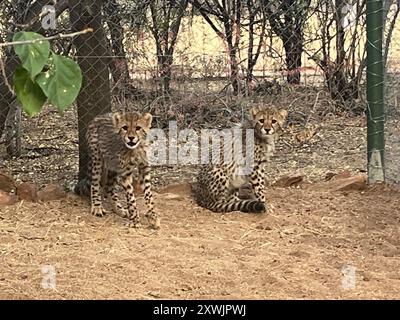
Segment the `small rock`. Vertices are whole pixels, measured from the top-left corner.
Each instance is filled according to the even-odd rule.
[[[0,190],[2,190],[8,193],[14,190],[15,190],[15,182],[11,175],[8,174],[4,172],[0,172]]]
[[[351,175],[350,171],[346,170],[344,170],[337,174],[330,172],[327,173],[325,177],[325,181],[336,180],[350,178],[351,176]]]
[[[277,180],[272,186],[277,187],[281,187],[285,188],[286,187],[290,187],[298,185],[302,182],[303,182],[304,176],[305,175],[297,174],[293,174],[295,175],[285,176]]]
[[[358,190],[358,191],[366,189],[367,185],[367,178],[365,174],[361,174],[347,178],[339,179],[322,182],[310,185],[309,188],[311,190],[328,192],[326,191],[343,191]]]
[[[18,195],[20,199],[32,202],[36,202],[38,199],[37,186],[33,183],[27,182],[23,182],[25,183],[21,183],[17,188],[17,195]]]
[[[339,191],[356,190],[365,190],[367,187],[367,177],[364,175],[359,175],[348,178],[337,180],[337,182],[340,182],[336,188],[335,190]]]
[[[325,175],[324,181],[330,181],[336,174],[337,173],[329,172]]]
[[[10,205],[14,204],[18,202],[18,198],[16,195],[10,194],[2,190],[0,190],[0,205]]]
[[[38,199],[41,201],[51,201],[58,200],[66,198],[67,194],[62,186],[61,186],[57,184],[50,184],[38,192]]]

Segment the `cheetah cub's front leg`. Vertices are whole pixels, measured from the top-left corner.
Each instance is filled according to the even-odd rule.
[[[139,168],[140,178],[140,182],[142,190],[144,194],[144,197],[146,205],[148,209],[145,215],[147,218],[151,226],[155,229],[159,229],[160,227],[160,220],[157,214],[154,210],[154,206],[153,195],[151,189],[151,185],[150,170],[149,166],[144,166]]]
[[[119,197],[117,193],[117,187],[118,183],[117,174],[118,173],[110,171],[112,172],[108,172],[107,178],[106,191],[105,195],[108,197],[111,197],[113,209],[114,213],[115,213],[124,218],[128,218],[128,212],[123,206],[120,201]]]
[[[263,168],[259,165],[256,165],[253,170],[251,176],[251,184],[253,188],[256,199],[261,202],[266,203],[265,192],[265,177],[264,179],[265,172]]]
[[[126,195],[127,202],[128,208],[128,214],[127,218],[130,219],[126,226],[137,228],[141,227],[140,226],[140,221],[139,212],[138,214],[136,199],[134,194],[133,179],[132,172],[125,174],[122,183],[122,185],[125,191]]]
[[[99,217],[103,217],[106,213],[104,209],[102,204],[101,191],[101,162],[99,158],[98,158],[96,154],[93,158],[92,168],[92,172],[91,195],[91,213],[96,216]]]

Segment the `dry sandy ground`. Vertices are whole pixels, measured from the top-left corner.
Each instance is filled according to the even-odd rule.
[[[270,189],[267,194],[271,209],[268,213],[257,215],[253,214],[233,213],[224,215],[212,213],[195,206],[186,191],[157,195],[157,204],[162,216],[162,228],[156,231],[147,228],[145,220],[141,229],[130,229],[124,226],[124,219],[112,214],[102,218],[92,217],[88,211],[88,204],[73,195],[64,200],[43,204],[22,203],[0,208],[0,298],[7,299],[247,299],[400,299],[400,190],[387,186],[375,186],[361,192],[325,192],[300,189]],[[56,273],[55,290],[42,288],[44,265],[54,266]],[[355,271],[355,284],[351,279],[350,269]]]
[[[268,213],[260,215],[237,213],[222,215],[203,210],[194,204],[187,192],[176,192],[172,195],[158,195],[156,203],[162,215],[162,228],[156,231],[147,228],[146,224],[139,230],[125,228],[123,219],[114,215],[98,218],[91,216],[87,202],[72,195],[67,199],[44,204],[21,203],[8,207],[0,207],[0,298],[57,299],[105,298],[110,299],[190,299],[255,299],[290,298],[301,299],[400,298],[400,191],[392,186],[369,187],[366,191],[340,192],[325,192],[302,189],[269,189],[267,196],[271,209]],[[267,173],[267,179],[271,183],[285,175],[299,173],[304,174],[307,180],[321,181],[327,173],[348,170],[352,175],[366,171],[366,125],[364,117],[334,116],[328,99],[316,89],[285,92],[285,98],[274,97],[279,106],[287,109],[296,132],[316,125],[317,131],[310,141],[299,144],[291,133],[282,138],[272,165]],[[23,122],[23,155],[16,159],[2,158],[4,145],[0,143],[0,167],[11,173],[17,181],[32,181],[40,186],[56,182],[69,187],[77,175],[78,153],[76,110],[71,108],[62,117],[52,109],[46,109],[37,117]],[[398,182],[400,122],[392,117],[388,127],[386,150],[386,172],[389,180]],[[153,175],[154,186],[159,187],[178,182],[194,180],[196,168],[176,166],[155,168]],[[56,290],[42,288],[42,281],[46,276],[41,269],[47,265],[54,266],[56,274]],[[352,270],[355,275],[355,285],[352,289]]]

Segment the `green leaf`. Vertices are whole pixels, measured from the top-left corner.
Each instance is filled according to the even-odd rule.
[[[28,71],[20,66],[15,70],[13,77],[13,82],[14,90],[18,99],[22,106],[22,109],[31,117],[40,112],[43,105],[47,99],[43,92],[38,84],[34,83],[31,79]]]
[[[52,57],[52,64],[48,71],[40,73],[36,80],[39,85],[48,98],[50,102],[58,108],[60,112],[62,112],[75,101],[79,93],[82,83],[82,74],[78,64],[69,58],[53,54]]]
[[[26,44],[20,44],[14,45],[14,49],[16,53],[20,59],[24,68],[28,71],[32,80],[33,81],[37,75],[41,72],[47,61],[50,53],[50,45],[49,41],[45,39],[42,35],[32,32],[18,32],[13,36],[13,41],[21,41],[41,39],[40,41],[36,41],[32,43]]]

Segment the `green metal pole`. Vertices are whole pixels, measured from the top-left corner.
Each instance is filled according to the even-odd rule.
[[[369,183],[381,182],[385,180],[384,171],[384,73],[382,49],[383,27],[383,21],[382,0],[367,0],[366,3],[367,18],[366,22],[367,34],[367,107],[366,111],[367,119],[367,141],[368,177]]]

